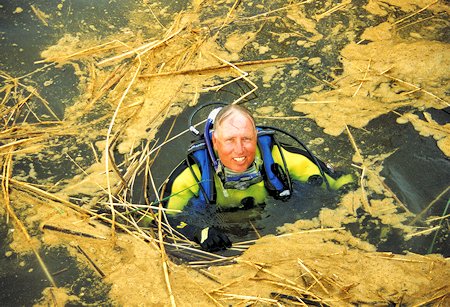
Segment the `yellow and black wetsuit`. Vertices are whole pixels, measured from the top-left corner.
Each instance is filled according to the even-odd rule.
[[[336,190],[353,181],[351,175],[339,175],[322,162],[313,157],[311,153],[286,145],[281,145],[273,138],[273,131],[264,131],[260,129],[258,133],[258,145],[254,163],[244,177],[252,179],[246,181],[244,185],[240,185],[245,178],[238,174],[237,181],[233,181],[232,188],[226,188],[235,177],[227,177],[224,171],[219,172],[220,176],[215,172],[215,161],[204,140],[191,144],[187,159],[174,170],[163,187],[164,191],[163,197],[165,205],[168,209],[181,210],[179,214],[172,214],[168,215],[169,223],[187,238],[196,242],[205,250],[214,251],[230,247],[231,243],[227,235],[222,232],[215,222],[214,209],[224,210],[263,204],[268,196],[283,199],[290,197],[292,190],[291,179],[315,185],[329,186],[329,188]]]
[[[179,166],[169,179],[165,189],[165,195],[167,199],[167,208],[179,210],[183,210],[190,200],[198,196],[201,191],[199,187],[198,179],[202,177],[199,166],[195,164],[190,167],[185,164]],[[216,195],[215,204],[222,209],[227,209],[239,207],[243,199],[253,198],[253,204],[263,204],[269,194],[263,181],[254,184],[244,190],[230,189],[225,189],[218,175],[214,173],[214,183]],[[300,151],[289,147],[282,147],[281,150],[285,160],[290,178],[302,182],[310,182],[315,181],[324,187],[325,184],[323,180],[316,181],[322,178],[318,166],[313,161]],[[347,184],[352,182],[353,178],[350,174],[339,176],[327,169],[325,175],[330,187],[334,190],[336,190]],[[279,147],[275,145],[272,149],[272,155],[275,163],[281,166],[285,165]],[[256,163],[259,167],[263,162],[259,148],[256,153]],[[192,174],[194,173],[197,178]]]

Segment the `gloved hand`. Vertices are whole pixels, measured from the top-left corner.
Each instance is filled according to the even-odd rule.
[[[194,241],[200,244],[201,248],[206,251],[212,252],[225,249],[231,247],[232,244],[227,235],[226,235],[219,230],[213,227],[206,227],[197,231],[194,237]]]

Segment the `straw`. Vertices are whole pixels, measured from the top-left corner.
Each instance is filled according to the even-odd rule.
[[[317,277],[307,268],[301,259],[297,259],[298,264],[315,280],[326,294],[329,294],[328,290],[327,290]]]
[[[234,67],[225,63],[220,65],[216,65],[200,68],[172,71],[155,73],[151,74],[143,74],[138,77],[141,78],[149,78],[170,76],[181,75],[185,75],[205,73],[216,73],[217,71],[229,69],[234,69]],[[259,66],[277,64],[289,63],[298,61],[298,57],[285,57],[287,58],[282,58],[259,60],[248,61],[236,62],[231,63],[237,67],[255,66]]]
[[[32,242],[29,234],[26,228],[20,220],[15,213],[13,209],[10,205],[9,190],[9,183],[11,175],[12,169],[12,156],[11,154],[6,157],[6,162],[3,166],[2,187],[3,196],[4,200],[5,208],[9,217],[11,217],[16,226],[19,230],[24,236],[27,242],[32,250],[38,261],[38,262],[47,278],[53,287],[56,287],[56,284],[46,265],[40,255],[38,251]]]
[[[438,0],[435,1],[429,4],[415,12],[400,19],[394,22],[393,25],[396,25],[403,22],[404,21],[414,16],[427,9],[431,6],[439,2]]]

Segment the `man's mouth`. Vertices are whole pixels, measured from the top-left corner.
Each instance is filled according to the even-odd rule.
[[[245,157],[236,157],[232,159],[237,162],[241,162],[244,161]]]

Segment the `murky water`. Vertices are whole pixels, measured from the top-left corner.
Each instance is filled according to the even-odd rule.
[[[306,31],[295,33],[283,40],[274,40],[272,32],[287,33],[292,27],[292,19],[277,19],[273,22],[250,22],[244,18],[221,30],[218,41],[223,47],[238,28],[240,33],[257,31],[259,37],[240,51],[240,61],[268,58],[270,54],[280,57],[296,56],[300,59],[321,58],[321,65],[313,65],[307,60],[298,61],[283,68],[270,83],[264,81],[264,73],[255,72],[258,90],[246,104],[251,108],[273,107],[272,113],[280,113],[286,116],[299,116],[292,109],[292,101],[319,85],[328,87],[319,81],[332,82],[331,75],[338,76],[342,73],[341,49],[351,41],[357,40],[365,28],[378,24],[383,17],[366,14],[361,1],[352,1],[356,4],[352,11],[339,11],[331,18],[324,19],[317,27],[317,32],[329,34],[329,29],[342,29],[333,35],[325,35],[311,46],[295,42],[301,37],[311,38],[315,33]],[[35,62],[41,59],[40,52],[55,44],[63,35],[69,33],[73,36],[95,38],[100,41],[117,33],[133,32],[149,38],[157,36],[155,29],[136,22],[137,17],[152,19],[151,8],[157,7],[146,1],[88,1],[69,0],[34,4],[47,18],[48,26],[39,18],[30,1],[0,1],[0,28],[1,34],[0,69],[15,77],[24,75],[44,66]],[[372,120],[365,129],[351,129],[363,153],[372,156],[395,152],[384,160],[381,175],[386,178],[386,183],[411,213],[418,214],[431,203],[446,189],[450,180],[450,161],[437,147],[434,139],[419,135],[411,125],[396,125],[396,115],[389,113]],[[341,195],[296,184],[294,197],[284,204],[269,199],[265,207],[242,212],[223,213],[223,219],[233,240],[242,241],[257,239],[258,235],[275,234],[279,226],[299,220],[316,218],[322,208],[335,208]],[[32,254],[20,255],[10,251],[11,227],[2,218],[0,258],[0,302],[4,305],[29,305],[41,297],[42,289],[49,286]],[[450,254],[449,227],[442,227],[435,236],[419,236],[405,241],[401,230],[381,223],[360,210],[354,222],[345,226],[357,237],[365,238],[381,251],[427,253],[440,253],[447,258]],[[64,247],[55,248],[43,247],[40,252],[61,287],[66,286],[86,304],[111,305],[107,295],[109,289],[90,268],[80,269],[76,261]],[[334,137],[327,134],[311,119],[292,120],[263,118],[259,117],[257,124],[281,127],[307,141],[321,140],[308,145],[321,158],[334,163],[357,176],[358,172],[351,168],[353,149],[345,134]],[[67,65],[61,68],[50,65],[22,80],[28,84],[33,84],[51,104],[51,108],[60,119],[64,118],[66,108],[75,104],[81,93],[78,86],[79,80],[72,66]],[[35,170],[36,175],[28,181],[37,184],[50,177],[55,182],[71,178],[81,171],[66,155],[56,161],[51,157],[30,154],[28,158],[23,158],[15,164],[16,175],[25,175]],[[163,147],[152,168],[157,186],[184,157],[184,149],[194,137],[186,134]],[[89,143],[79,143],[76,136],[56,138],[55,150],[75,150],[77,156],[85,158],[79,164],[86,168],[95,160]],[[233,101],[249,89],[245,82],[228,85],[217,92],[201,93],[198,104],[214,101]],[[159,19],[163,26],[169,26],[173,13],[188,9],[189,5],[182,0],[160,3],[157,8],[166,12]],[[230,8],[223,2],[203,8],[200,23],[214,16],[225,16]],[[245,2],[241,4],[249,14],[256,15],[278,7],[279,2],[259,4]],[[423,217],[445,215],[449,200],[448,192],[438,200]],[[187,119],[192,111],[189,106],[176,119],[176,123],[170,135],[176,135],[187,128]],[[441,125],[449,123],[448,109],[427,109]],[[155,138],[160,144],[175,119],[171,117],[164,122]],[[316,1],[305,6],[308,14],[314,15],[317,9],[325,5],[325,1]],[[445,28],[432,36],[435,41],[449,42]],[[305,72],[315,77],[292,78],[293,71]],[[133,201],[143,203],[137,187]],[[47,110],[38,104],[35,110],[43,116]],[[92,117],[97,118],[105,110],[99,110]],[[393,18],[400,12],[392,10]],[[116,152],[118,161],[124,158]],[[199,120],[207,114],[199,113]],[[373,199],[382,196],[374,194]]]

